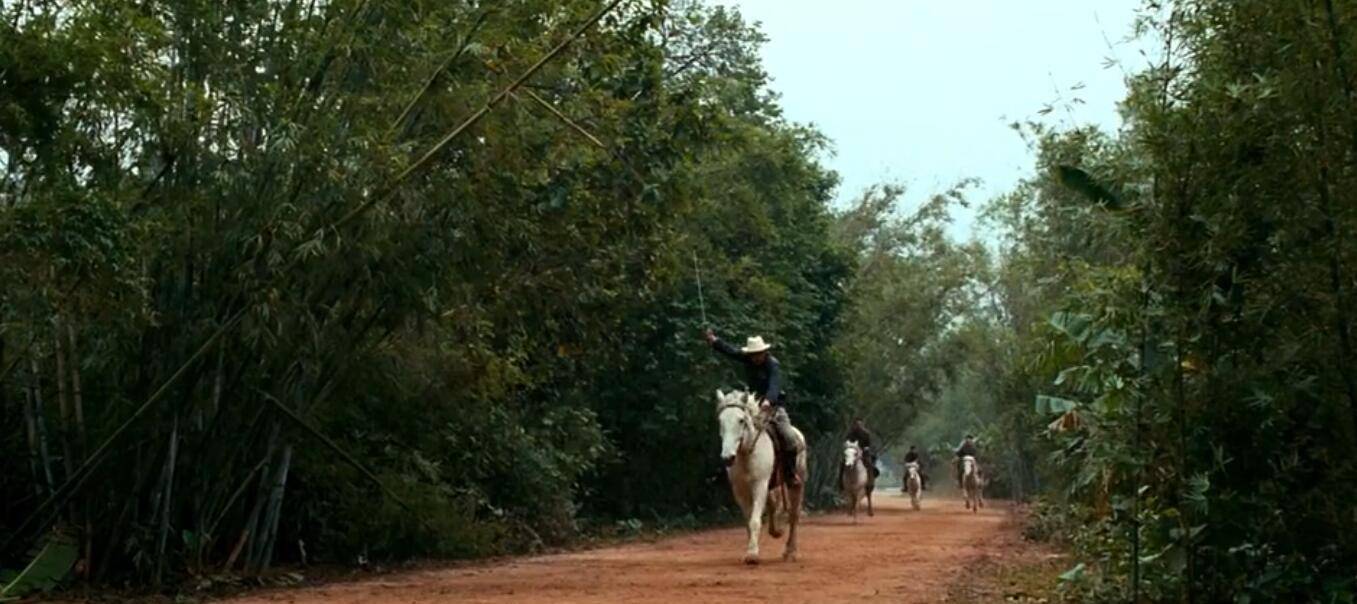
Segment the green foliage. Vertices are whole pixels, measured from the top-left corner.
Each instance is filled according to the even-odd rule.
[[[1158,64],[1132,78],[1123,108],[1128,127],[1113,137],[1082,128],[1063,132],[1028,124],[1039,151],[1037,174],[985,209],[1004,237],[995,281],[1001,302],[994,316],[1024,352],[1022,361],[1004,365],[998,382],[1020,385],[1003,404],[1000,417],[1025,417],[1027,439],[1042,452],[1039,477],[1049,502],[1037,515],[1037,534],[1065,539],[1081,557],[1081,572],[1066,573],[1064,590],[1085,601],[1301,601],[1351,601],[1350,569],[1357,558],[1350,512],[1357,435],[1351,343],[1352,252],[1345,235],[1354,227],[1352,184],[1357,146],[1350,66],[1353,62],[1353,7],[1339,3],[1193,2],[1147,3],[1141,25],[1145,39],[1164,45]]]
[[[795,398],[795,420],[815,439],[839,426],[841,380],[832,352],[854,260],[833,238],[835,177],[815,161],[826,143],[818,132],[783,120],[757,56],[763,36],[733,11],[695,3],[626,0],[510,96],[500,92],[600,8],[593,0],[511,2],[347,0],[314,4],[169,0],[150,4],[8,3],[0,11],[0,280],[16,286],[0,289],[0,414],[23,419],[0,430],[0,489],[26,495],[0,507],[0,560],[17,558],[43,526],[65,520],[79,531],[89,580],[155,584],[203,571],[257,573],[277,561],[318,560],[500,554],[568,543],[588,527],[656,517],[705,518],[730,506],[729,493],[709,480],[717,446],[707,393],[738,378],[701,344],[692,257],[700,258],[709,315],[724,334],[760,333],[778,343]],[[465,118],[497,98],[499,104],[464,131]],[[317,434],[372,472],[360,472]]]

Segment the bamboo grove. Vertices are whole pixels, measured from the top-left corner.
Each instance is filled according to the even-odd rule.
[[[812,159],[825,143],[815,132],[783,121],[756,58],[761,36],[731,13],[684,2],[259,2],[6,3],[2,20],[0,307],[3,567],[21,568],[31,550],[55,539],[76,544],[79,579],[153,585],[217,573],[258,573],[278,560],[346,563],[411,555],[472,556],[561,544],[587,528],[579,523],[679,511],[693,519],[725,501],[711,484],[707,392],[733,379],[695,345],[700,329],[691,258],[702,257],[710,312],[724,331],[761,330],[801,357],[793,374],[807,429],[823,431],[838,419],[828,347],[851,257],[830,242],[832,176]]]

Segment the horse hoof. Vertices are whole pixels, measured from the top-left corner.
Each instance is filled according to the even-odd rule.
[[[760,562],[757,554],[746,554],[743,560],[746,565],[756,565]]]
[[[773,539],[781,538],[783,533],[781,530],[773,529],[770,528],[769,533],[770,537],[775,538]]]
[[[790,551],[784,553],[782,557],[784,561],[791,562],[795,562],[797,559],[797,553]]]

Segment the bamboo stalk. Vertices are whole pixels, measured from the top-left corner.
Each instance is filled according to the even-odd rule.
[[[362,473],[395,502],[412,514],[417,514],[416,510],[401,498],[385,484],[369,469],[323,433],[275,398],[266,394],[265,398],[289,418],[336,453],[345,461]],[[431,528],[426,519],[418,517],[426,528]]]
[[[139,494],[145,486],[150,473],[141,470],[142,447],[138,446],[132,455],[133,459],[132,463],[134,478],[134,485],[131,491],[132,495],[125,498],[124,503],[115,521],[111,526],[102,558],[99,564],[95,568],[99,569],[93,574],[95,583],[102,582],[103,578],[111,564],[116,544],[120,543],[122,535],[127,531],[130,524],[128,518],[134,518],[141,501]]]
[[[1343,286],[1346,276],[1342,260],[1344,252],[1345,233],[1335,218],[1330,197],[1328,163],[1320,162],[1321,185],[1319,189],[1326,233],[1334,243],[1334,253],[1329,256],[1329,271],[1330,287],[1335,298],[1335,312],[1334,327],[1337,332],[1340,349],[1338,368],[1348,394],[1350,419],[1353,429],[1357,431],[1357,381],[1352,374],[1350,363],[1354,353],[1354,346],[1351,340],[1351,324],[1348,315],[1346,290]],[[1344,49],[1342,44],[1343,38],[1332,0],[1324,0],[1325,15],[1330,37],[1329,41],[1334,58],[1335,75],[1350,106],[1357,98],[1347,72]],[[1350,140],[1353,152],[1357,154],[1357,117],[1351,115],[1350,107],[1347,112]],[[1324,117],[1321,113],[1317,119],[1321,145],[1326,145]]]
[[[173,506],[173,489],[177,458],[179,434],[179,422],[177,414],[173,419],[167,455],[164,485],[161,491],[161,495],[158,533],[156,551],[156,564],[153,580],[153,584],[157,586],[161,585],[163,573],[167,540],[170,524],[170,517]]]
[[[43,495],[43,474],[39,467],[40,461],[38,436],[34,411],[33,392],[31,384],[25,386],[23,408],[29,452],[29,460],[35,494],[39,496]],[[47,483],[50,489],[50,478]]]
[[[66,322],[68,344],[67,351],[69,362],[73,410],[76,431],[75,456],[83,463],[87,442],[83,405],[83,394],[76,334],[73,322]],[[81,511],[84,522],[83,545],[85,565],[83,575],[87,580],[91,575],[93,560],[93,528],[90,502],[86,499]]]
[[[268,459],[263,459],[253,467],[246,477],[241,483],[231,494],[223,505],[222,505],[215,518],[207,525],[205,533],[207,536],[215,535],[217,528],[235,503],[247,489],[267,463]]]
[[[225,569],[229,570],[234,564],[242,549],[248,546],[244,551],[245,557],[244,566],[247,571],[253,568],[257,556],[260,528],[260,517],[267,499],[268,491],[268,482],[267,478],[270,474],[270,463],[276,451],[276,444],[280,433],[281,425],[275,420],[272,425],[267,443],[264,468],[261,475],[261,479],[257,485],[254,505],[241,533],[234,551],[227,561]]]
[[[225,339],[219,345],[216,372],[213,384],[213,391],[211,399],[210,413],[215,417],[220,409],[220,403],[223,391],[224,375],[224,365]]]
[[[74,457],[69,435],[73,424],[72,415],[66,387],[66,362],[65,348],[63,344],[61,319],[59,312],[53,319],[54,338],[53,339],[56,368],[55,378],[61,426],[58,432],[63,454],[63,466],[67,480],[74,472]]]
[[[488,9],[481,12],[461,42],[458,49],[452,54],[432,72],[419,92],[410,99],[401,113],[389,128],[389,132],[395,132],[400,125],[405,122],[420,101],[424,99],[433,88],[442,73],[448,69],[456,60],[462,56],[470,45],[474,37],[493,10]]]
[[[28,391],[32,401],[36,432],[38,441],[41,466],[47,485],[47,490],[50,494],[55,488],[55,482],[51,467],[51,459],[49,451],[41,387],[37,362],[35,357],[29,356],[30,379],[28,386]]]
[[[292,445],[288,444],[283,447],[281,461],[271,488],[267,511],[264,524],[265,532],[261,540],[262,546],[261,555],[256,562],[258,571],[267,570],[270,565],[277,536],[277,532],[281,517],[281,509],[292,457]]]
[[[573,31],[569,36],[531,66],[505,88],[487,100],[483,106],[446,134],[388,183],[385,188],[329,226],[329,230],[337,230],[364,213],[375,205],[384,203],[398,192],[402,184],[412,176],[422,170],[449,144],[481,119],[529,80],[543,67],[557,57],[573,42],[620,4],[622,0],[612,0]]]
[[[219,328],[145,401],[108,437],[87,458],[73,476],[54,492],[16,528],[0,546],[0,551],[5,550],[13,540],[22,536],[36,523],[45,523],[50,521],[50,509],[63,505],[67,499],[81,488],[86,480],[105,458],[111,447],[160,399],[217,340],[236,325],[244,316],[247,309],[243,308],[236,312]]]
[[[66,326],[69,345],[67,351],[70,364],[70,375],[72,391],[73,414],[76,430],[76,454],[83,463],[83,457],[87,444],[87,439],[84,419],[83,394],[76,334],[72,323],[68,322]]]

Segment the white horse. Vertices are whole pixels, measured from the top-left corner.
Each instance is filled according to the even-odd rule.
[[[860,501],[865,497],[867,501],[867,511],[869,516],[874,516],[871,497],[873,488],[873,480],[865,461],[862,449],[856,441],[847,441],[844,446],[843,457],[843,467],[840,482],[840,487],[847,502],[847,510],[856,524],[857,518],[857,507]]]
[[[965,456],[961,458],[962,470],[962,484],[966,508],[975,512],[984,505],[982,490],[984,486],[984,481],[980,474],[975,458],[971,456]]]
[[[722,459],[725,464],[733,494],[743,513],[747,524],[748,543],[744,561],[748,564],[757,564],[759,560],[759,543],[763,514],[767,511],[769,515],[769,533],[773,538],[781,537],[781,532],[777,527],[777,515],[781,508],[788,515],[788,537],[782,559],[795,561],[797,550],[797,529],[803,501],[806,479],[807,457],[804,436],[795,427],[796,472],[800,482],[796,485],[787,484],[784,476],[784,485],[770,493],[769,483],[774,471],[775,453],[769,426],[760,412],[759,402],[754,395],[739,391],[728,393],[717,390],[717,415],[722,445]]]
[[[906,478],[903,490],[909,494],[911,501],[912,508],[919,511],[920,507],[922,485],[922,481],[918,462],[909,462],[905,464]]]

